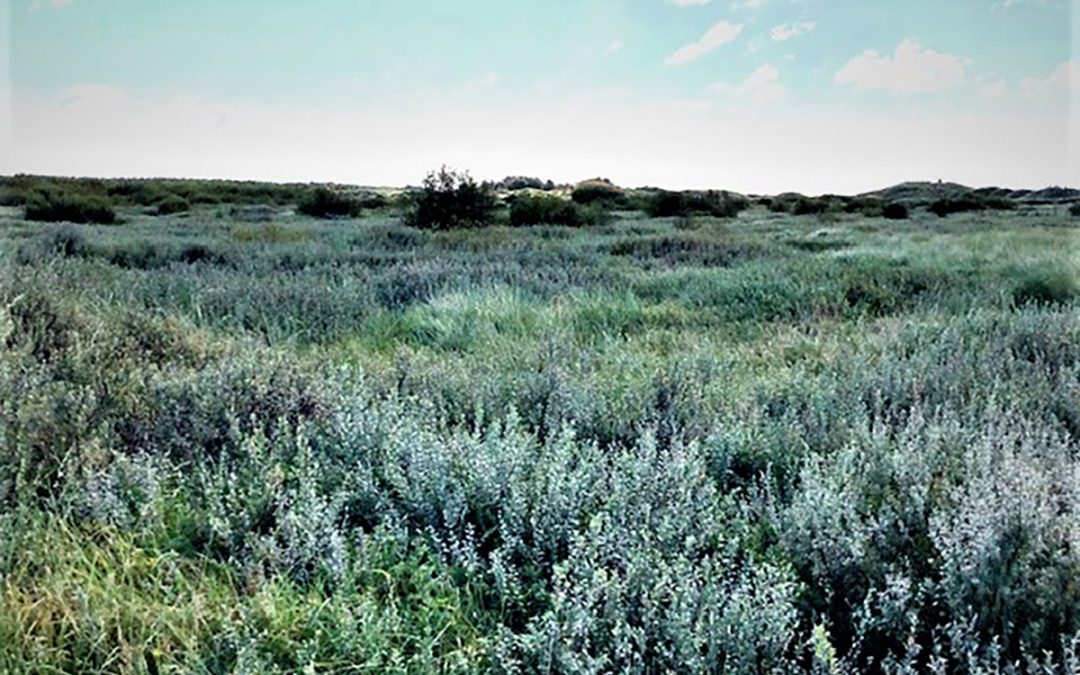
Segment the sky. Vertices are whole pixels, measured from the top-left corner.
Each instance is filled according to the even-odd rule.
[[[730,189],[748,192],[855,193],[910,180],[949,180],[977,186],[1080,186],[1080,1],[1072,0],[370,0],[0,0],[0,90],[0,171],[68,175],[207,177],[393,185],[418,184],[427,171],[445,163],[485,180],[525,174],[566,183],[599,176],[627,186]]]

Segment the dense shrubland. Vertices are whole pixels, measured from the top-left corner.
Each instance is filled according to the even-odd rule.
[[[0,671],[23,672],[805,672],[1070,672],[1080,665],[1080,328],[1072,222],[1054,210],[937,219],[920,210],[898,223],[843,212],[828,223],[750,207],[735,217],[606,220],[559,228],[562,205],[543,201],[528,228],[422,229],[385,214],[344,222],[275,214],[271,222],[240,222],[192,213],[177,229],[150,215],[133,215],[123,228],[0,221]]]

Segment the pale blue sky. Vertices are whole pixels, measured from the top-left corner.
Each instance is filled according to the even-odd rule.
[[[901,180],[946,178],[974,183],[1042,184],[1080,182],[1076,125],[1080,49],[1070,0],[545,0],[308,0],[304,2],[195,0],[7,0],[0,27],[10,38],[6,123],[12,129],[0,171],[125,175],[194,175],[397,184],[417,181],[431,165],[449,161],[487,179],[524,172],[566,181],[602,174],[626,183],[751,190],[854,191]]]

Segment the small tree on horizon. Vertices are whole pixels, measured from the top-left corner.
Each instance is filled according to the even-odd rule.
[[[415,207],[408,217],[408,223],[415,227],[425,229],[451,229],[484,226],[492,222],[497,201],[490,188],[478,183],[466,172],[458,172],[443,165],[440,169],[429,173],[425,178],[420,191],[415,200]]]

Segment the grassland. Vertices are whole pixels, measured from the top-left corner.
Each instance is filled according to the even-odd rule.
[[[1080,666],[1080,224],[1059,204],[938,217],[916,207],[906,221],[832,212],[798,217],[756,205],[735,217],[648,218],[638,211],[613,212],[593,225],[426,231],[408,227],[390,203],[338,221],[309,218],[282,203],[251,213],[184,193],[191,209],[171,216],[123,203],[116,226],[26,222],[18,205],[0,214],[0,672],[319,672],[380,673],[471,672],[1071,672]]]

